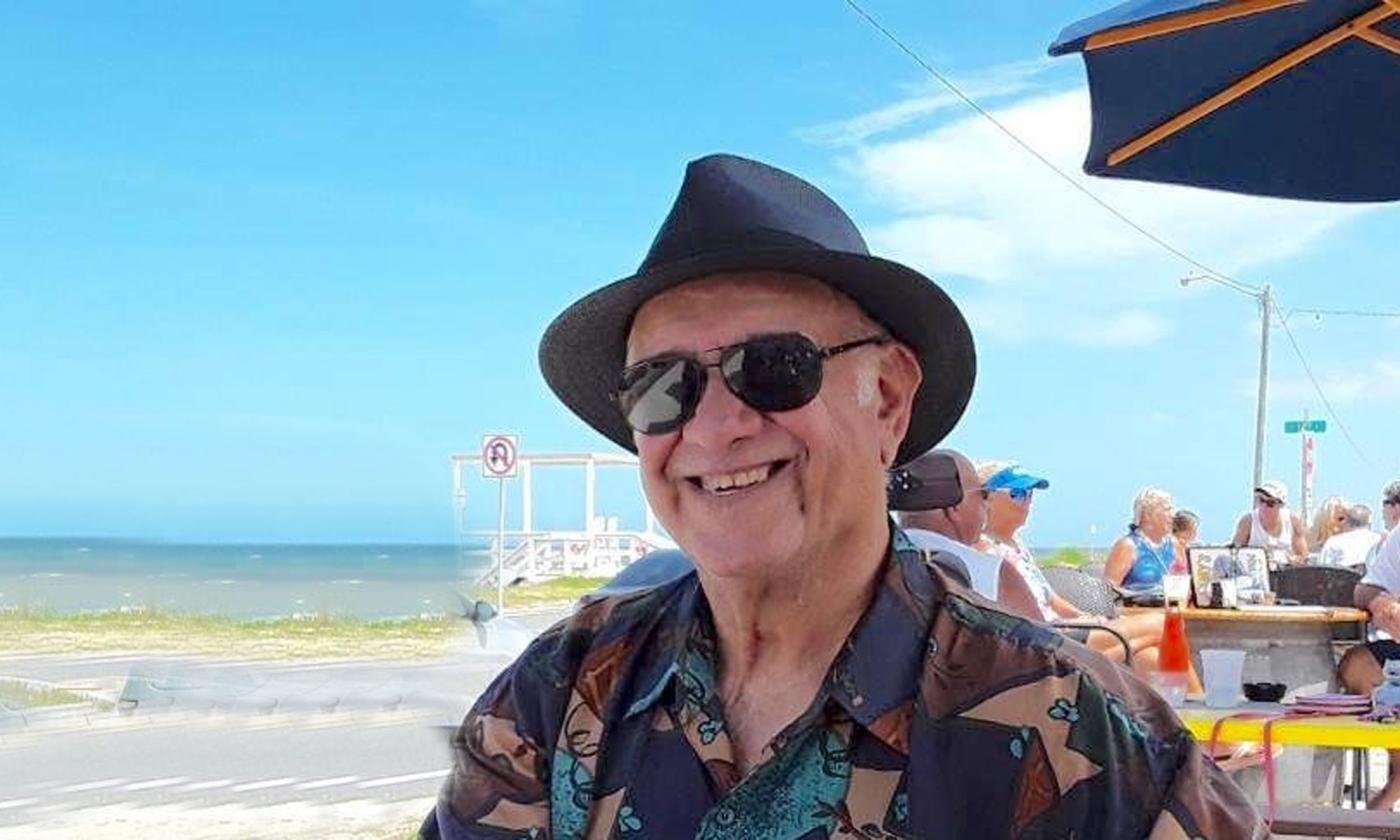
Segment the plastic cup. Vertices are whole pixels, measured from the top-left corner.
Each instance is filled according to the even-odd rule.
[[[1215,708],[1229,708],[1239,705],[1245,657],[1245,652],[1240,650],[1216,649],[1202,649],[1200,653],[1202,665],[1202,675],[1205,691],[1205,705]]]
[[[1163,577],[1164,587],[1164,596],[1167,602],[1172,603],[1185,604],[1189,595],[1191,581],[1190,576],[1183,574],[1169,574]]]

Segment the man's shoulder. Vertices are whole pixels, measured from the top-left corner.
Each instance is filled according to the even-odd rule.
[[[1392,529],[1382,538],[1377,547],[1373,565],[1385,564],[1400,567],[1400,524]]]
[[[654,637],[668,633],[668,627],[680,632],[689,624],[681,614],[694,611],[693,601],[698,584],[693,573],[679,579],[653,587],[586,601],[580,604],[573,613],[548,628],[534,640],[516,662],[516,669],[536,673],[558,687],[566,686],[590,660],[602,657],[617,661],[628,658]]]
[[[949,713],[983,703],[1009,692],[1024,698],[1051,698],[1059,696],[1066,683],[1092,682],[1099,691],[1116,698],[1127,708],[1151,711],[1154,718],[1162,716],[1163,731],[1180,732],[1158,695],[1132,674],[1086,646],[1076,642],[1050,626],[1006,612],[997,605],[970,594],[949,593],[930,633],[929,649],[932,653],[925,664],[925,676],[963,674],[960,700],[935,703]],[[1033,715],[1042,712],[1037,699],[1027,711]]]

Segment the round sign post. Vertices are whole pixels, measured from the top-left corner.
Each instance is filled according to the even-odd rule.
[[[496,479],[498,484],[498,528],[496,544],[497,604],[499,613],[504,613],[505,567],[505,506],[504,483],[506,479],[514,477],[518,470],[519,437],[515,435],[501,434],[484,435],[481,454],[483,477]]]

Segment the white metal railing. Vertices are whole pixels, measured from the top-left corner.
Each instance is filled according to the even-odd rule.
[[[507,585],[523,580],[534,580],[568,576],[600,577],[613,575],[635,560],[654,550],[673,546],[671,541],[661,534],[635,531],[606,531],[589,533],[581,531],[507,532],[505,556],[502,562]],[[497,535],[484,531],[480,536],[489,538],[491,567],[476,580],[480,586],[496,586]]]

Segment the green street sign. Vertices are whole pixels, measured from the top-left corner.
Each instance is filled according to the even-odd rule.
[[[1286,434],[1295,434],[1306,431],[1312,433],[1324,433],[1327,429],[1327,424],[1326,420],[1312,420],[1308,421],[1286,421],[1284,425],[1284,430]]]

